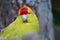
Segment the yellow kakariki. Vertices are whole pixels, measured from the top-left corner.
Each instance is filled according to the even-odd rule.
[[[38,35],[39,29],[39,23],[37,18],[35,14],[32,10],[32,8],[31,10],[28,6],[27,9],[28,7],[28,12],[32,13],[31,14],[27,14],[27,22],[23,22],[22,17],[23,16],[19,15],[20,11],[19,10],[18,15],[15,21],[14,21],[9,25],[5,28],[4,28],[3,32],[0,33],[0,36],[4,37],[3,38],[3,40],[22,40],[23,35],[24,35],[32,31],[37,33]]]

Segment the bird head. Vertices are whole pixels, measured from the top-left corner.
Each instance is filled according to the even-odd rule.
[[[26,21],[27,19],[27,14],[31,14],[32,11],[30,10],[32,9],[26,6],[22,7],[19,9],[19,14],[18,15],[22,16],[23,21]]]

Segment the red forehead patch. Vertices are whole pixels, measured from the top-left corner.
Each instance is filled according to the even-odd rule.
[[[28,14],[28,8],[24,7],[23,6],[20,10],[20,15],[27,14]]]

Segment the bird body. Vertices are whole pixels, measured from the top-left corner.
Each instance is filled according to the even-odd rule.
[[[20,12],[20,11],[19,9],[18,15],[15,21],[14,21],[9,25],[5,28],[4,29],[2,33],[1,32],[0,36],[3,36],[3,39],[6,40],[22,40],[22,37],[30,32],[36,32],[38,35],[39,29],[39,24],[38,20],[36,16],[32,10],[28,7],[26,8],[29,8],[29,9],[31,13],[32,14],[26,14],[27,18],[27,22],[23,22],[22,17],[23,16],[19,14]]]

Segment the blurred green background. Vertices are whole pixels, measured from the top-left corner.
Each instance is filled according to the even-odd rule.
[[[53,16],[54,28],[55,36],[55,40],[60,40],[60,8],[57,9],[53,11]]]
[[[52,4],[52,8],[53,16],[54,28],[55,40],[60,40],[60,0],[51,0]]]
[[[54,23],[56,26],[60,26],[60,8],[56,9],[53,13],[53,17],[54,19],[53,18]]]

